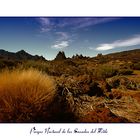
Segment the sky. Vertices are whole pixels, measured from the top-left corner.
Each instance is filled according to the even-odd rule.
[[[136,49],[140,49],[140,17],[0,17],[0,48],[12,52],[16,52],[22,50],[24,50],[29,53],[33,55],[39,55],[44,57],[48,60],[53,60],[59,51],[64,51],[67,57],[71,57],[76,54],[81,54],[84,56],[88,56],[93,57],[100,53],[105,54],[122,51]]]

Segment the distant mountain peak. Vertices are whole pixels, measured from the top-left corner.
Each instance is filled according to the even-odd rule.
[[[23,56],[32,56],[32,55],[28,53],[24,50],[21,50],[15,53],[18,55]]]
[[[22,60],[45,60],[45,58],[41,56],[36,55],[34,56],[28,53],[24,50],[21,50],[15,53],[6,51],[1,49],[0,50],[0,58],[7,59]]]
[[[28,53],[24,50],[21,50],[15,53],[22,53],[20,54]]]

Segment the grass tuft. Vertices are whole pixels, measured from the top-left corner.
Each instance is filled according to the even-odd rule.
[[[55,85],[52,79],[45,74],[34,69],[30,69],[28,70],[13,70],[15,71],[6,70],[0,73],[0,121],[3,122],[40,122],[47,118],[47,115],[49,115],[49,108],[47,108],[52,102],[55,96]]]

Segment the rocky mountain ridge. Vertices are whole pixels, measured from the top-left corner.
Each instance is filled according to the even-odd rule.
[[[4,51],[6,50],[1,49],[0,52],[0,59],[9,60],[44,60],[46,59],[42,56],[34,55],[34,56],[30,54],[23,50],[21,50],[17,52],[13,53],[15,52]]]

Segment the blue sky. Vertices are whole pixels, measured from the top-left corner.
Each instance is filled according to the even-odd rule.
[[[48,60],[55,58],[56,54],[60,51],[65,51],[66,57],[70,57],[75,54],[82,54],[85,56],[94,56],[100,53],[106,54],[114,52],[135,49],[140,48],[140,18],[136,17],[0,17],[0,49],[4,49],[8,51],[16,52],[22,49],[34,55],[36,54],[44,56]]]

